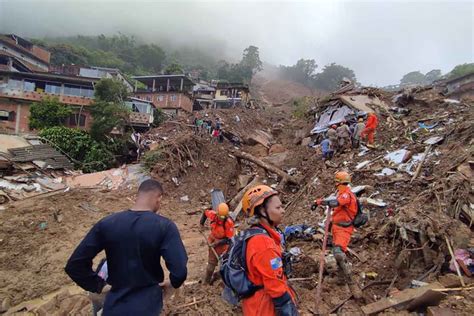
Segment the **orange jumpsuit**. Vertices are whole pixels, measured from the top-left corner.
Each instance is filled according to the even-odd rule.
[[[283,271],[281,236],[278,232],[268,226],[261,224],[262,227],[267,231],[269,235],[257,235],[249,239],[247,243],[246,260],[249,280],[256,285],[264,286],[250,297],[243,299],[242,304],[243,315],[247,316],[252,315],[258,316],[263,315],[263,316],[276,315],[273,300],[271,299],[280,297],[286,293],[289,293],[294,303],[295,300],[295,294],[289,286],[285,275]]]
[[[367,120],[365,127],[361,134],[361,137],[364,138],[367,136],[369,145],[374,143],[374,139],[375,131],[378,125],[378,120],[375,114],[371,113],[370,113]]]
[[[347,223],[352,221],[355,217],[357,213],[357,202],[356,197],[349,187],[345,185],[340,185],[338,190],[337,199],[339,206],[335,207],[332,214],[332,226],[333,246],[339,246],[345,253],[351,237],[354,229],[352,225],[348,227],[343,227],[336,225],[339,223]]]
[[[208,238],[209,244],[217,243],[225,238],[232,238],[234,234],[234,223],[232,219],[228,217],[224,220],[219,218],[214,210],[205,210],[205,216],[210,220],[211,232]],[[214,247],[214,249],[219,256],[226,252],[229,246],[227,243],[225,243]],[[214,253],[209,248],[209,254],[208,261],[210,264],[217,265],[218,261]]]

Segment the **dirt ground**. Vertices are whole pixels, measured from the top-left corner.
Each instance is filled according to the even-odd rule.
[[[365,196],[372,195],[389,204],[385,209],[369,206],[365,208],[371,218],[368,225],[356,231],[349,247],[358,255],[348,255],[355,277],[360,287],[369,286],[364,291],[367,303],[383,298],[388,292],[406,289],[413,280],[435,267],[422,281],[432,282],[449,273],[446,262],[448,254],[443,237],[449,235],[456,247],[473,247],[474,235],[455,205],[472,200],[472,177],[466,179],[458,168],[472,159],[473,113],[471,104],[441,106],[434,101],[426,103],[420,102],[409,105],[411,113],[403,118],[380,112],[381,126],[376,137],[380,147],[360,156],[358,150],[338,155],[326,165],[317,150],[298,144],[299,134],[308,135],[311,121],[291,119],[291,105],[259,110],[242,109],[208,111],[209,116],[222,118],[224,128],[245,139],[257,129],[265,131],[273,136],[273,143],[279,145],[287,154],[277,166],[285,170],[295,167],[300,184],[287,186],[281,195],[286,209],[284,224],[305,224],[316,227],[322,218],[318,212],[312,212],[309,207],[314,199],[331,194],[334,190],[332,179],[334,172],[344,167],[352,171],[354,185],[369,185]],[[95,222],[108,215],[131,206],[134,200],[135,188],[114,191],[92,188],[33,198],[8,204],[6,210],[0,211],[0,299],[4,305],[20,306],[12,310],[41,315],[89,314],[91,306],[86,295],[72,283],[63,270],[69,255]],[[192,117],[177,123],[167,123],[150,133],[150,139],[168,138],[159,145],[173,154],[177,144],[187,144],[191,154],[173,156],[175,161],[158,162],[150,174],[164,183],[166,193],[160,213],[176,222],[189,255],[188,280],[166,304],[165,315],[240,315],[241,311],[226,304],[220,297],[223,284],[219,279],[211,286],[201,284],[207,258],[206,238],[197,230],[201,211],[210,204],[210,189],[221,188],[229,200],[238,193],[238,174],[257,174],[269,185],[280,183],[278,178],[252,163],[238,162],[231,154],[236,148],[226,140],[223,144],[211,144],[209,138],[195,135],[188,125]],[[435,148],[434,155],[426,163],[420,176],[410,184],[411,176],[400,171],[391,177],[374,176],[389,163],[378,157],[403,146],[414,153],[424,152],[421,142],[432,134],[422,130],[414,133],[417,139],[410,138],[405,131],[415,131],[418,120],[442,115],[441,128],[430,133],[444,136],[444,142]],[[315,300],[321,242],[317,238],[310,240],[297,239],[290,242],[290,247],[299,247],[303,253],[294,264],[291,284],[298,294],[299,310],[303,316],[316,313]],[[351,295],[347,287],[330,283],[332,275],[326,275],[323,285],[322,300],[318,312],[327,314]],[[441,302],[441,306],[448,307],[458,315],[470,315],[474,307],[474,291],[468,290],[452,293]],[[272,159],[268,149],[261,145],[244,141],[240,149],[266,159]],[[364,303],[350,299],[336,313],[343,315],[363,314],[360,308]],[[431,261],[427,262],[419,240],[419,231],[429,235],[428,247]],[[356,170],[356,165],[365,160],[375,160],[369,167]],[[409,312],[389,309],[384,314],[401,314]],[[401,229],[407,230],[407,239],[402,238]],[[186,203],[180,199],[186,195],[190,198]],[[241,122],[235,122],[235,115],[239,115]]]

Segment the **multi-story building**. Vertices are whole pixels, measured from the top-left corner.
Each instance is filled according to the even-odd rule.
[[[215,88],[215,91],[212,108],[228,108],[237,106],[246,105],[250,100],[249,88],[248,85],[241,83],[233,83],[223,80],[211,80],[211,86]]]
[[[18,36],[11,34],[0,34],[0,70],[13,71],[36,72],[48,72],[50,60],[50,52]]]
[[[34,102],[40,101],[46,97],[56,97],[62,103],[72,108],[73,114],[65,121],[65,126],[71,127],[75,127],[87,130],[93,121],[89,110],[94,98],[94,84],[100,79],[75,76],[54,74],[50,73],[29,73],[13,71],[0,71],[0,127],[15,133],[26,133],[30,131],[29,127],[30,105]],[[149,127],[153,120],[153,109],[154,105],[150,102],[141,102],[140,100],[130,99],[125,104],[131,109],[129,125],[139,127]]]
[[[179,115],[184,112],[191,113],[193,109],[192,92],[194,84],[186,75],[151,75],[149,76],[136,76],[132,78],[144,85],[146,88],[140,88],[136,85],[133,93],[134,97],[151,102],[156,108],[160,108],[166,113],[173,116]]]

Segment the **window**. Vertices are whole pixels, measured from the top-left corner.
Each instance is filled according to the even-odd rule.
[[[73,113],[75,114],[71,114],[69,118],[69,126],[74,126],[74,127],[79,125],[81,127],[85,127],[86,117],[84,114]]]
[[[176,95],[175,96],[174,94],[170,96],[170,100],[172,101],[176,101],[177,98]]]
[[[47,93],[60,95],[61,93],[61,86],[56,84],[46,84],[45,88],[45,92]]]
[[[164,101],[164,96],[162,95],[158,95],[157,97],[157,101],[161,102]]]
[[[24,83],[24,91],[35,91],[35,88],[36,86],[34,82],[25,80]]]
[[[14,90],[21,90],[22,88],[22,82],[20,80],[10,79],[8,82],[8,88]]]
[[[0,121],[15,121],[16,113],[13,111],[0,110]]]
[[[146,100],[151,102],[152,101],[152,97],[150,96],[146,96],[145,99]]]

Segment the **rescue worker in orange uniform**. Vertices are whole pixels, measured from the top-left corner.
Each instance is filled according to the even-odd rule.
[[[242,209],[246,215],[252,218],[251,226],[256,226],[264,229],[267,233],[253,236],[247,242],[246,254],[247,276],[253,284],[262,287],[251,296],[243,299],[242,304],[243,315],[248,316],[259,315],[272,316],[270,315],[292,316],[299,315],[295,303],[295,293],[288,284],[286,274],[285,276],[282,240],[282,235],[277,231],[277,227],[282,221],[284,211],[282,203],[278,195],[280,193],[265,185],[258,185],[248,190],[244,195],[242,201]]]
[[[216,253],[220,256],[228,250],[230,241],[234,234],[234,221],[229,216],[229,206],[225,203],[220,203],[217,208],[217,211],[210,209],[204,211],[201,218],[200,223],[202,228],[208,218],[210,221],[211,231],[208,237],[209,250],[208,257],[208,262],[204,279],[207,284],[211,284],[214,271],[219,261],[215,254]],[[211,248],[215,249],[215,253]]]
[[[368,139],[368,145],[372,146],[374,145],[374,141],[375,131],[378,125],[378,119],[375,113],[369,113],[365,127],[361,134],[361,138],[364,139],[366,136]]]
[[[327,199],[324,200],[320,198],[315,201],[315,205],[328,205],[333,208],[331,221],[332,227],[331,231],[332,235],[333,254],[344,277],[346,283],[347,283],[355,298],[358,299],[362,297],[361,290],[355,282],[347,262],[346,253],[354,228],[352,222],[356,215],[358,209],[357,202],[357,198],[348,185],[351,183],[351,177],[348,172],[340,171],[335,174],[335,180],[337,191],[336,198],[331,200]]]

